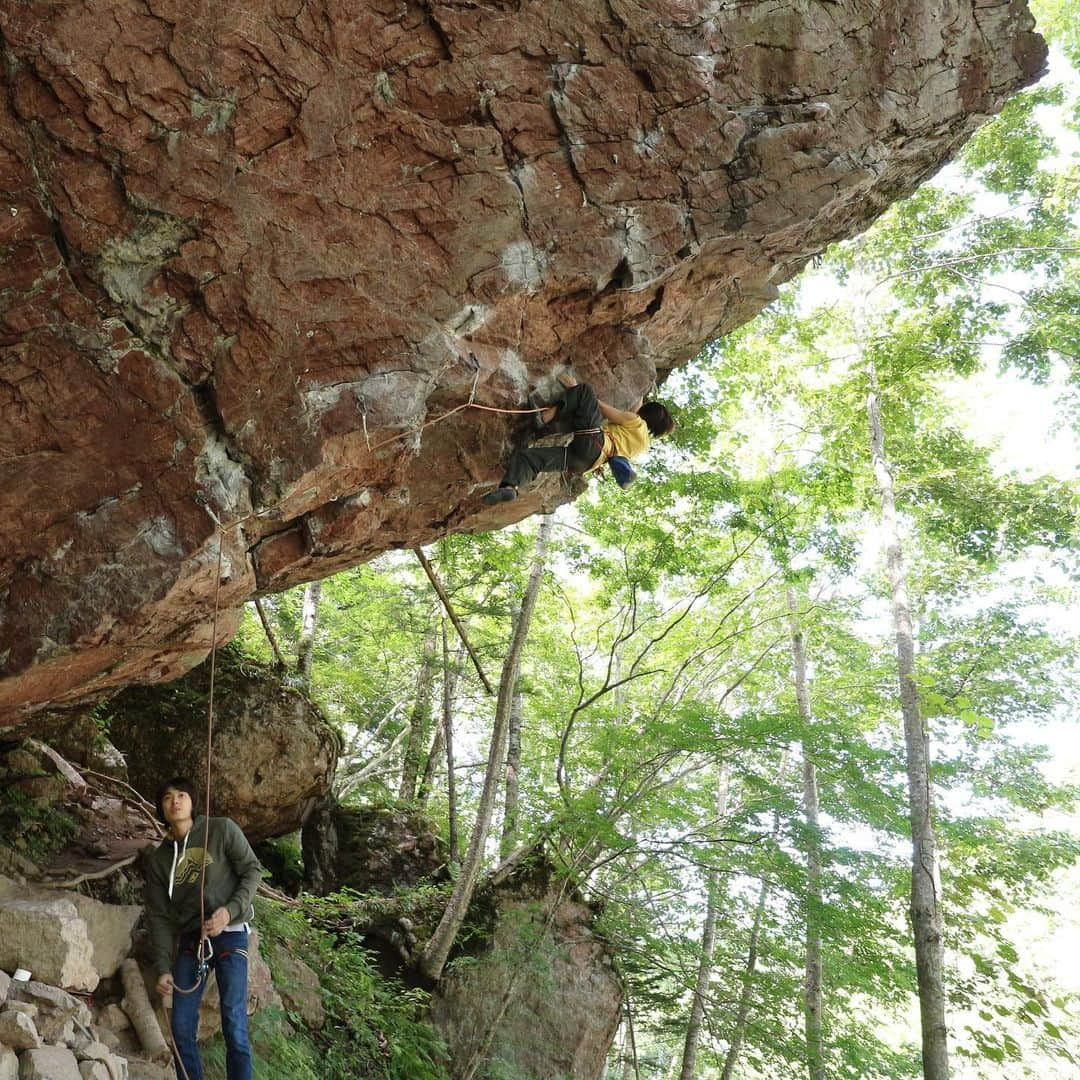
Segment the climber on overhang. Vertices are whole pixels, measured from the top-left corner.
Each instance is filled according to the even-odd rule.
[[[561,401],[544,406],[530,397],[530,404],[536,408],[534,438],[561,433],[574,433],[568,446],[532,447],[514,452],[498,487],[482,497],[485,504],[494,505],[516,499],[521,485],[530,483],[541,472],[567,472],[580,475],[592,474],[607,463],[620,487],[629,487],[636,475],[629,461],[639,459],[649,448],[651,439],[668,434],[675,426],[667,407],[658,402],[638,402],[632,410],[621,410],[600,401],[590,385],[578,382],[571,372],[565,371],[557,377],[568,392]]]

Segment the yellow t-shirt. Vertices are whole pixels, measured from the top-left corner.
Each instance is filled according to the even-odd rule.
[[[599,468],[612,456],[622,456],[635,461],[648,451],[650,444],[650,434],[644,419],[635,416],[630,422],[623,424],[605,422],[602,426],[604,438],[603,451],[594,464],[586,472],[592,472]]]

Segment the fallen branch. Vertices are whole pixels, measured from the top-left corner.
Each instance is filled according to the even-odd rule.
[[[100,870],[87,872],[70,879],[62,881],[56,881],[52,879],[46,879],[41,882],[50,888],[61,889],[71,889],[87,881],[98,880],[109,876],[116,871],[135,862],[140,853],[137,852],[118,861]]]
[[[83,773],[101,780],[107,781],[120,787],[125,788],[134,794],[135,799],[121,796],[122,801],[131,805],[145,815],[154,827],[158,837],[162,837],[165,831],[163,825],[158,819],[155,814],[153,805],[148,801],[134,788],[126,782],[110,775],[97,772],[88,768],[84,768]]]
[[[26,740],[26,744],[34,751],[45,755],[52,763],[60,775],[73,787],[77,789],[84,789],[87,785],[85,780],[78,772],[66,759],[50,746],[35,739],[31,738]]]
[[[257,892],[262,895],[277,902],[289,907],[300,907],[300,901],[296,898],[292,897],[285,893],[269,885],[266,881],[258,883]]]
[[[132,1024],[143,1048],[153,1060],[164,1060],[171,1057],[171,1051],[165,1040],[159,1021],[151,1005],[144,981],[138,965],[135,960],[129,958],[123,961],[121,968],[121,979],[124,991],[122,1007]]]

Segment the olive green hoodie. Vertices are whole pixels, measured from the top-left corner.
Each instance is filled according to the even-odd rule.
[[[252,900],[261,878],[261,867],[250,845],[237,824],[228,818],[206,818],[197,816],[186,837],[179,842],[170,834],[150,853],[147,864],[145,900],[151,941],[151,961],[157,974],[170,971],[176,937],[183,932],[199,932],[202,918],[208,918],[218,907],[227,907],[231,923],[249,920],[253,916]],[[200,882],[204,857],[206,861],[205,896],[200,907]],[[209,819],[209,845],[206,839]]]

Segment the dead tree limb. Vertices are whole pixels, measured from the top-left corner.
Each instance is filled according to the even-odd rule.
[[[288,665],[281,650],[264,610],[260,598],[255,598],[253,602],[274,657],[276,666],[280,672],[288,669]]]
[[[495,692],[483,670],[479,660],[468,638],[465,630],[449,598],[429,561],[419,547],[413,550],[444,607],[469,655],[480,678],[489,695],[494,696]]]

